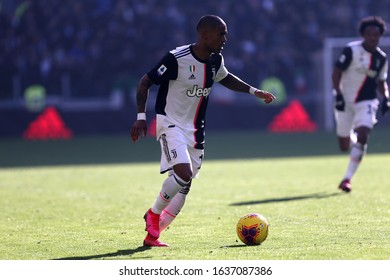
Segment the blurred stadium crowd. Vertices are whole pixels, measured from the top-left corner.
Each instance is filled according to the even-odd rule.
[[[32,84],[44,85],[49,95],[61,95],[66,89],[72,97],[108,96],[114,89],[119,88],[126,92],[133,88],[142,74],[154,65],[165,52],[179,45],[195,42],[196,38],[195,25],[202,14],[216,14],[224,18],[228,26],[228,43],[223,52],[228,69],[257,86],[262,79],[272,75],[280,78],[290,93],[305,94],[309,92],[315,82],[313,75],[320,66],[317,57],[321,54],[324,37],[358,37],[357,24],[361,17],[369,15],[381,15],[386,21],[390,20],[388,0],[329,0],[325,1],[307,0],[227,0],[221,1],[199,0],[79,0],[0,0],[0,99],[11,98],[15,90],[22,90]]]

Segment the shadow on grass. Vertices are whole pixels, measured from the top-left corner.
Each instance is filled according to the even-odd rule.
[[[248,247],[248,245],[244,244],[238,244],[234,245],[228,245],[219,247],[222,249],[225,248],[237,248]]]
[[[145,246],[139,246],[138,248],[132,249],[123,250],[119,250],[116,252],[95,255],[67,257],[54,259],[52,260],[83,260],[100,259],[116,257],[121,256],[130,256],[136,253],[142,252],[151,249],[151,247]]]
[[[310,199],[321,199],[328,198],[341,195],[345,195],[345,193],[339,192],[336,192],[332,193],[328,193],[330,194],[322,193],[316,193],[305,195],[289,197],[279,198],[274,198],[262,200],[255,200],[243,202],[239,202],[230,204],[230,206],[240,206],[258,204],[276,203],[281,202],[295,201],[299,200]],[[235,245],[230,245],[222,246],[219,248],[239,248],[246,247],[249,245],[243,244],[233,244]]]
[[[230,204],[230,206],[240,206],[258,204],[264,204],[271,203],[284,202],[301,200],[308,199],[322,199],[340,195],[342,195],[345,193],[338,192],[336,193],[327,194],[325,193],[317,193],[305,195],[289,197],[278,198],[274,198],[261,200],[256,200],[240,202]]]

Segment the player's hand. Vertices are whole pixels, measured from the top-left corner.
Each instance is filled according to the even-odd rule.
[[[336,110],[340,111],[344,111],[345,109],[345,102],[344,98],[342,94],[336,94],[335,101],[335,106]]]
[[[255,96],[261,99],[263,99],[266,104],[268,104],[272,102],[272,101],[276,99],[276,97],[271,93],[266,91],[260,90],[256,90],[255,92]]]
[[[147,122],[144,120],[136,120],[133,125],[131,133],[131,136],[132,140],[134,143],[138,141],[140,135],[143,136],[145,136],[147,132]]]
[[[385,97],[386,98],[383,98],[381,105],[381,110],[382,116],[385,116],[389,110],[390,108],[390,103],[389,99]]]

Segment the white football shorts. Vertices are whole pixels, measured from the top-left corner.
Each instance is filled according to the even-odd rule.
[[[349,137],[355,128],[363,126],[367,127],[372,129],[377,122],[376,114],[378,109],[379,103],[378,99],[371,100],[367,100],[354,103],[346,103],[345,110],[341,111],[335,110],[336,132],[339,137]]]
[[[173,166],[180,163],[190,163],[193,175],[192,178],[197,178],[200,170],[204,154],[204,149],[196,149],[188,144],[188,141],[181,129],[173,125],[166,128],[160,128],[160,135],[158,141],[160,142],[161,150],[160,173],[164,173],[168,171],[172,170]]]

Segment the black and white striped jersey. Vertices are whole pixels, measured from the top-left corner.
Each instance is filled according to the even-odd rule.
[[[371,100],[377,98],[377,80],[384,81],[387,79],[388,71],[388,63],[386,55],[378,46],[376,51],[372,53],[364,49],[363,45],[363,41],[355,41],[349,43],[343,50],[335,64],[338,67],[343,70],[341,81],[341,88],[345,101],[348,102],[353,103],[365,100]]]
[[[186,135],[190,135],[192,144],[196,148],[202,149],[204,140],[205,116],[212,85],[214,81],[218,82],[227,76],[228,72],[224,65],[223,55],[219,54],[212,54],[207,61],[203,61],[195,56],[192,50],[192,45],[185,45],[168,52],[154,68],[150,70],[147,74],[152,81],[159,86],[155,107],[155,111],[157,115],[157,121],[164,119],[169,123],[179,127],[184,131]]]

